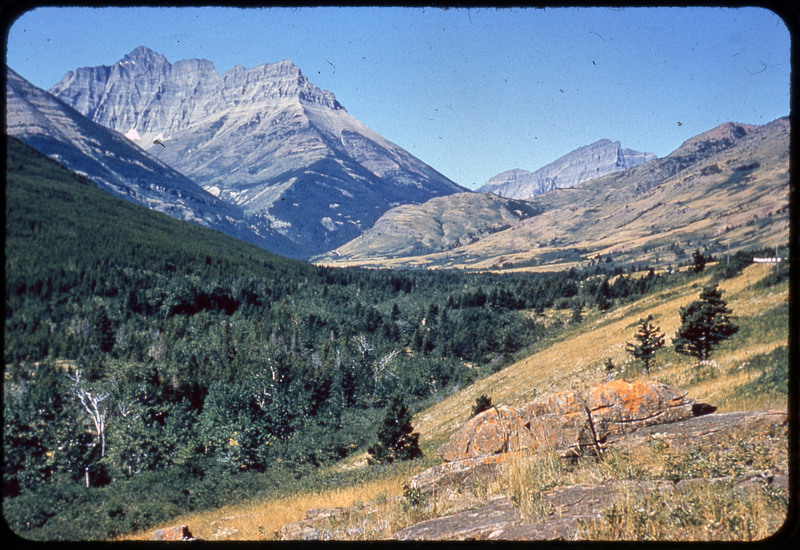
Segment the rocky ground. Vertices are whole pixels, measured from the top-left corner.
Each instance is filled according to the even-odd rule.
[[[473,417],[437,450],[443,462],[410,477],[403,496],[384,497],[349,507],[308,509],[304,519],[285,525],[279,533],[281,540],[589,540],[597,538],[665,538],[678,541],[690,525],[689,537],[701,535],[706,540],[755,540],[775,533],[786,516],[789,490],[788,461],[788,414],[777,410],[716,413],[714,406],[694,401],[683,391],[653,381],[617,381],[598,385],[583,391],[566,391],[547,396],[521,407],[494,407]],[[187,525],[155,532],[154,538],[192,540]],[[719,508],[703,516],[703,501],[720,501]]]
[[[434,516],[393,531],[390,538],[401,540],[585,540],[585,526],[607,522],[607,511],[622,499],[634,500],[657,494],[674,498],[708,484],[720,484],[730,491],[745,493],[767,488],[788,494],[788,471],[785,446],[788,415],[780,411],[746,411],[713,415],[714,407],[688,399],[685,392],[656,383],[615,381],[580,392],[561,392],[520,410],[510,407],[494,408],[471,419],[438,450],[445,462],[411,477],[405,497],[394,497],[394,506],[407,506],[435,499],[440,505]],[[727,470],[734,475],[716,475],[725,468],[675,467],[660,479],[608,479],[549,488],[535,495],[539,519],[521,511],[519,495],[497,494],[481,496],[483,488],[494,484],[510,461],[523,459],[542,451],[547,444],[565,463],[586,460],[600,461],[613,450],[637,454],[645,445],[655,445],[665,453],[676,457],[714,447],[723,455],[728,447],[739,464]],[[285,526],[280,534],[283,540],[329,540],[363,538],[365,533],[391,530],[378,505],[361,505],[356,507],[308,510],[305,519]],[[776,458],[768,469],[740,454],[742,446],[735,443],[755,438],[770,442],[769,452]]]

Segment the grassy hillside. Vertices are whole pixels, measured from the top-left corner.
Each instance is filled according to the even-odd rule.
[[[589,313],[582,323],[570,327],[557,337],[541,342],[539,351],[417,413],[412,423],[421,434],[427,460],[385,472],[381,478],[370,476],[362,454],[349,460],[348,472],[362,470],[369,480],[332,489],[300,491],[280,497],[181,517],[171,523],[188,523],[194,534],[208,540],[267,540],[275,538],[282,525],[302,519],[307,508],[355,506],[355,511],[341,528],[354,528],[353,538],[386,538],[393,530],[442,514],[458,503],[433,501],[423,509],[409,505],[402,488],[411,475],[436,462],[435,449],[468,419],[477,396],[490,395],[493,403],[519,406],[547,393],[588,386],[605,380],[604,363],[608,357],[619,367],[618,376],[628,379],[643,377],[640,368],[624,350],[626,341],[631,341],[639,319],[651,313],[669,340],[679,325],[678,309],[696,299],[702,285],[719,276],[719,268],[651,294],[605,314]],[[698,368],[696,360],[676,354],[668,345],[656,354],[656,364],[648,378],[685,389],[691,398],[719,406],[718,412],[771,409],[787,410],[788,388],[788,285],[785,279],[774,285],[774,268],[763,265],[750,265],[734,278],[720,280],[720,285],[740,327],[739,333],[717,349],[709,361]],[[552,487],[554,475],[564,483],[630,476],[632,471],[661,473],[666,465],[684,464],[688,457],[667,457],[645,450],[634,457],[626,455],[604,464],[588,464],[568,473],[551,456],[531,457],[532,463],[513,461],[504,469],[499,486],[496,481],[486,487],[486,494],[531,493],[538,483]],[[755,536],[768,536],[779,526],[786,508],[759,501],[743,505],[751,508],[737,509],[735,514],[745,514],[759,526]],[[628,536],[663,535],[668,526],[654,526],[652,519],[640,531],[630,530]],[[567,322],[567,312],[552,309],[543,312],[553,323]],[[696,497],[712,506],[719,506],[720,493],[706,492]],[[727,529],[723,524],[722,531],[685,531],[693,536],[726,537]],[[753,454],[748,460],[781,460],[780,441],[776,453],[768,458]],[[536,514],[535,505],[524,500],[520,501],[522,514]],[[726,463],[743,459],[723,454],[707,460]],[[728,510],[697,511],[697,515],[733,513]],[[595,532],[598,537],[610,536],[601,529]],[[144,539],[147,533],[125,537]],[[465,505],[475,496],[464,495]],[[737,516],[728,519],[734,523],[742,518]]]
[[[458,193],[442,197],[437,197],[419,205],[404,205],[390,210],[380,217],[373,227],[357,238],[343,246],[316,259],[320,262],[335,261],[340,256],[347,258],[347,262],[355,263],[367,259],[371,260],[423,255],[450,250],[476,241],[489,234],[506,229],[522,220],[539,213],[527,202],[503,198],[492,194],[476,193]]]
[[[663,267],[680,263],[697,247],[710,254],[787,243],[789,234],[789,120],[782,118],[760,127],[751,127],[748,134],[728,147],[717,147],[728,124],[696,137],[670,155],[627,170],[606,175],[568,189],[557,189],[536,197],[529,203],[536,215],[511,223],[510,227],[482,235],[478,239],[450,249],[414,246],[412,234],[403,235],[404,249],[398,250],[389,245],[389,239],[357,240],[340,248],[341,257],[325,259],[329,265],[360,265],[401,267],[490,269],[543,271],[584,267],[602,259],[625,263],[640,262]],[[437,234],[438,228],[429,222],[416,225],[417,241],[424,242]],[[413,220],[428,206],[404,207],[403,214]],[[469,217],[469,211],[456,214]]]
[[[589,315],[580,325],[566,330],[553,344],[521,361],[477,382],[468,388],[422,412],[415,419],[423,441],[437,443],[444,440],[466,421],[477,397],[483,394],[490,396],[494,404],[521,405],[541,395],[571,388],[580,389],[605,381],[604,361],[609,358],[620,367],[622,375],[631,378],[641,376],[632,358],[625,350],[625,341],[632,341],[638,320],[650,315],[668,338],[673,337],[680,323],[679,309],[697,298],[701,287],[712,278],[707,275],[656,293],[603,315]],[[741,332],[715,352],[709,364],[698,368],[695,360],[676,354],[669,346],[658,353],[656,366],[650,374],[651,379],[688,390],[692,398],[717,405],[720,411],[779,408],[787,409],[787,392],[751,391],[748,384],[770,368],[788,369],[788,365],[777,361],[776,350],[788,350],[788,287],[786,283],[778,287],[760,288],[757,284],[775,268],[762,264],[747,267],[740,276],[720,283],[725,297],[742,327]]]

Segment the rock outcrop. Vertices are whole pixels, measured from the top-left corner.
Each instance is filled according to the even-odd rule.
[[[554,488],[539,494],[543,508],[549,508],[551,514],[536,523],[526,523],[506,509],[507,499],[499,497],[471,505],[471,511],[462,511],[409,526],[393,535],[402,540],[463,540],[470,538],[477,540],[572,540],[584,522],[603,519],[602,511],[621,498],[635,498],[656,492],[663,494],[688,490],[696,485],[716,482],[733,483],[735,490],[745,492],[767,487],[788,492],[788,471],[779,469],[774,471],[748,470],[735,479],[729,477],[715,478],[691,478],[676,480],[614,480],[597,484],[588,483]],[[748,434],[767,434],[785,439],[789,416],[784,411],[740,411],[730,413],[696,416],[664,424],[654,424],[631,431],[619,432],[607,440],[607,445],[628,446],[633,449],[647,441],[658,441],[675,451],[706,445],[720,446]],[[488,484],[499,471],[506,459],[524,454],[528,451],[515,451],[504,453],[463,459],[445,463],[423,471],[412,478],[410,486],[426,494],[468,494],[471,487]],[[467,520],[479,517],[482,512],[491,512],[491,517],[471,525]],[[696,402],[681,404],[686,414]]]
[[[573,457],[599,453],[608,440],[647,426],[679,421],[713,412],[715,407],[689,399],[686,392],[660,383],[640,380],[629,382],[618,380],[595,386],[585,391],[572,390],[561,392],[518,409],[511,407],[494,408],[472,418],[445,443],[439,448],[438,453],[444,460],[449,462],[513,451],[546,447],[559,449],[564,457]]]
[[[785,447],[780,443],[788,437],[788,413],[781,411],[745,411],[711,415],[716,407],[687,398],[687,392],[657,382],[639,381],[611,381],[582,391],[564,391],[518,408],[497,406],[472,418],[438,450],[445,462],[417,474],[409,480],[409,487],[444,506],[444,515],[421,521],[392,533],[395,540],[577,540],[588,523],[605,521],[603,511],[612,506],[657,493],[667,496],[676,492],[690,491],[699,484],[720,483],[724,490],[743,492],[770,490],[788,492],[789,481]],[[505,463],[514,456],[523,459],[541,449],[556,450],[563,459],[601,455],[610,445],[633,454],[654,443],[671,452],[683,453],[687,449],[726,449],[743,439],[760,438],[779,459],[760,469],[745,464],[720,477],[694,477],[694,470],[676,470],[658,479],[619,479],[554,486],[535,495],[543,512],[526,521],[509,496],[488,493],[486,487],[496,486]],[[358,517],[375,513],[351,509],[309,510],[306,520],[285,526],[282,539],[350,539],[347,522],[338,521],[332,530],[330,518],[342,520],[354,512]]]
[[[519,516],[512,502],[505,496],[491,498],[478,508],[462,511],[449,516],[424,521],[410,526],[395,533],[393,538],[397,540],[483,540],[491,538],[493,533],[506,526],[519,523]]]

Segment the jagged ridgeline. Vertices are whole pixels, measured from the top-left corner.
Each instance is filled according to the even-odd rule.
[[[228,205],[240,209],[250,228],[262,235],[278,234],[257,244],[282,254],[304,259],[344,244],[369,228],[382,213],[397,204],[420,203],[432,198],[465,190],[405,150],[371,130],[348,113],[331,92],[316,87],[290,59],[247,69],[239,64],[220,75],[210,60],[186,59],[170,63],[163,55],[141,46],[110,66],[84,67],[68,72],[49,92],[92,121],[137,141],[148,153],[183,174]],[[275,241],[289,240],[294,246],[280,249]],[[153,147],[154,138],[165,144]]]

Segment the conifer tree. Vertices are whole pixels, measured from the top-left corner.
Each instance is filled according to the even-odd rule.
[[[648,373],[653,363],[653,359],[656,351],[664,346],[664,334],[659,332],[661,328],[654,326],[651,322],[654,318],[649,314],[647,318],[639,320],[639,327],[637,332],[634,336],[636,343],[626,342],[626,351],[632,355],[638,360],[643,361],[645,372]]]
[[[693,269],[695,273],[701,273],[705,268],[706,263],[706,259],[699,249],[695,249],[693,256]]]
[[[732,310],[727,307],[726,301],[722,299],[722,291],[714,284],[703,288],[698,300],[692,302],[684,308],[680,309],[681,324],[673,341],[676,352],[696,357],[699,362],[708,359],[711,349],[737,332],[739,327],[732,322],[731,314]]]
[[[380,427],[377,432],[378,442],[367,449],[370,456],[367,462],[374,463],[391,463],[395,460],[410,460],[422,456],[422,452],[419,446],[419,433],[415,433],[411,421],[411,414],[404,402],[402,397],[396,396],[386,410],[386,414]]]

